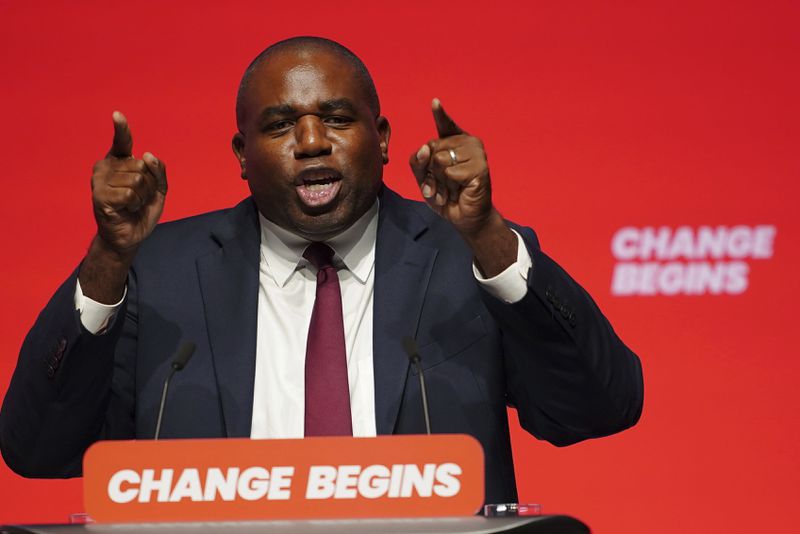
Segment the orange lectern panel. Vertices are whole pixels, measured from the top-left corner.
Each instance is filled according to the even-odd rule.
[[[118,441],[98,442],[87,451],[84,460],[84,496],[87,513],[99,522],[204,521],[307,518],[424,517],[470,515],[478,511],[484,498],[484,468],[482,447],[474,438],[462,435],[436,435],[432,436],[388,436],[373,438],[311,438],[295,440],[207,439],[146,441]]]

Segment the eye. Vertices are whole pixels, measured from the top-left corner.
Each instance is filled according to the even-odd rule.
[[[293,126],[293,121],[287,120],[280,120],[271,123],[267,125],[264,129],[266,132],[277,133],[287,130]]]
[[[328,116],[323,119],[325,124],[330,126],[337,127],[346,126],[352,123],[353,119],[349,117],[338,115]]]

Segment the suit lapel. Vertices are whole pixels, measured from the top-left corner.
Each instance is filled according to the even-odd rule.
[[[196,259],[205,310],[205,316],[227,437],[249,437],[252,417],[257,333],[260,233],[256,208],[250,197],[234,208],[226,219],[213,229],[212,237],[219,246],[218,250]],[[420,213],[410,208],[411,204],[384,186],[380,200],[381,204],[376,244],[375,291],[373,306],[373,362],[375,378],[375,405],[377,434],[389,434],[393,432],[401,402],[410,363],[401,345],[405,336],[416,337],[419,319],[437,249],[420,244],[417,240],[428,229],[428,224]]]
[[[196,260],[205,310],[205,317],[227,437],[249,437],[251,425],[254,383],[257,331],[260,235],[256,209],[251,199],[247,199],[232,209],[227,218],[212,230],[212,237],[220,248]]]
[[[408,372],[409,360],[403,349],[402,340],[405,336],[416,337],[421,309],[437,250],[421,244],[417,240],[429,226],[420,214],[410,208],[410,204],[393,192],[384,187],[380,199],[381,204],[376,244],[376,267],[373,321],[373,362],[375,378],[375,404],[377,434],[392,434],[401,402]]]

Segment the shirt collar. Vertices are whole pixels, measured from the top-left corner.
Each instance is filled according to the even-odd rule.
[[[377,199],[369,210],[347,229],[326,242],[335,252],[334,263],[347,268],[361,284],[365,283],[374,265],[379,205]],[[309,265],[302,255],[309,241],[277,225],[259,213],[261,232],[261,253],[267,271],[279,286],[284,287],[296,270]]]

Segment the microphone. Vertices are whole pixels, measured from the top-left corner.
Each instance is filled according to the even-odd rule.
[[[177,371],[181,371],[187,364],[195,352],[196,347],[195,343],[188,341],[183,344],[178,351],[172,363],[170,372],[164,383],[158,414],[154,436],[154,440],[158,440],[162,421],[163,413],[165,407],[168,389],[172,378]]]
[[[427,393],[421,361],[421,359],[416,342],[413,337],[407,336],[403,338],[403,347],[412,364],[416,367],[419,377],[423,410],[427,434],[431,435],[430,419],[427,398]]]

